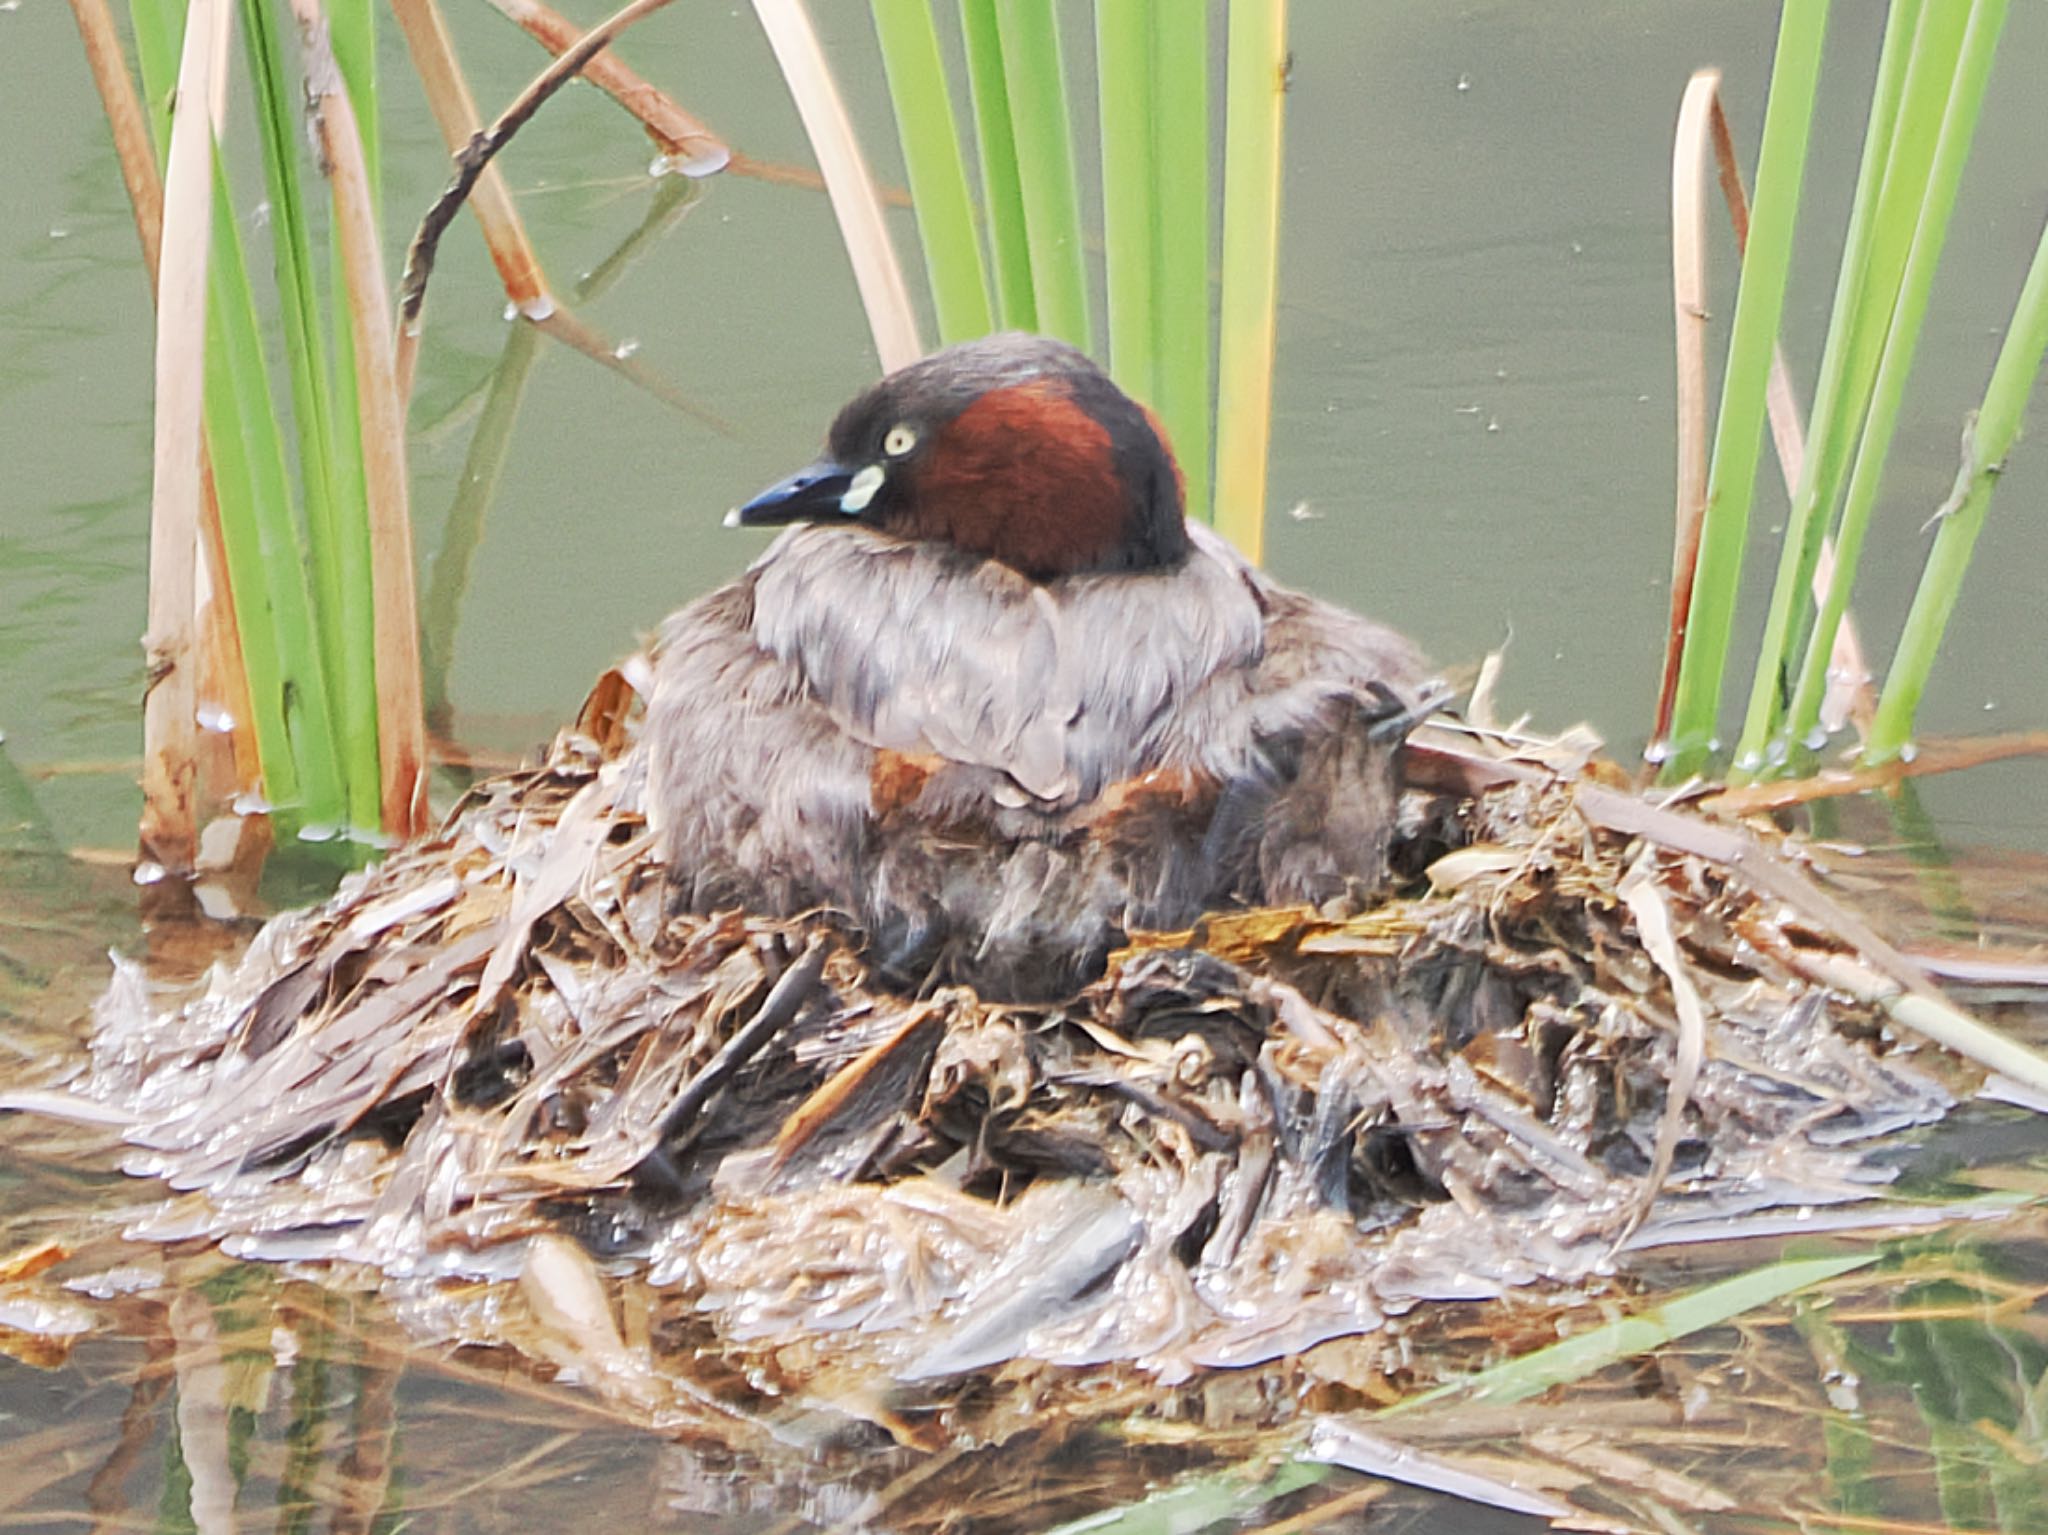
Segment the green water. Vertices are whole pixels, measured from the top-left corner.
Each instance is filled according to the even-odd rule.
[[[1690,68],[1720,64],[1739,141],[1754,150],[1775,16],[1771,5],[1323,3],[1295,16],[1270,543],[1274,571],[1404,625],[1449,664],[1510,644],[1506,701],[1554,727],[1587,717],[1627,751],[1646,731],[1666,601],[1672,466],[1668,182],[1670,121]],[[455,632],[450,686],[459,736],[515,750],[545,736],[598,670],[675,605],[742,566],[761,539],[716,527],[726,506],[810,456],[834,407],[874,373],[865,327],[822,195],[726,177],[586,316],[728,424],[713,432],[577,357],[547,348],[536,369]],[[132,761],[136,748],[149,440],[149,315],[129,220],[66,7],[51,0],[0,11],[0,205],[0,411],[0,728],[22,766]],[[2048,198],[2027,62],[2048,57],[2048,9],[2016,6],[1878,520],[1861,613],[1881,659],[1926,545],[1917,529],[1953,480],[1962,415],[1980,391]],[[2048,723],[2037,573],[2048,566],[2048,454],[2022,445],[2007,473],[1934,689],[1930,728],[1970,732]],[[566,290],[638,225],[649,199],[646,141],[596,92],[578,86],[552,104],[503,161],[555,285]],[[479,241],[465,222],[451,236],[433,287],[414,421],[415,502],[422,562],[435,557],[468,442],[467,417],[508,329]],[[629,38],[628,57],[757,159],[807,163],[800,129],[746,8],[678,6]],[[1836,6],[1808,225],[1786,324],[1794,377],[1809,383],[1834,279],[1826,249],[1845,215],[1880,8]],[[1932,787],[1937,822],[1964,841],[2048,841],[2048,799],[2039,770],[2022,767]],[[441,161],[394,35],[385,39],[391,259],[442,179]],[[816,7],[880,174],[898,176],[865,12],[838,4]],[[128,775],[65,773],[38,794],[66,843],[125,844],[134,798]],[[505,97],[536,65],[527,42],[480,6],[451,17],[480,95]],[[252,222],[260,179],[243,177],[240,210]]]
[[[1667,600],[1673,439],[1667,220],[1670,122],[1691,68],[1719,64],[1738,141],[1754,153],[1776,8],[1759,2],[1303,0],[1295,7],[1269,561],[1276,574],[1400,624],[1451,665],[1510,644],[1504,704],[1554,728],[1587,718],[1628,754],[1646,731]],[[576,356],[543,346],[453,628],[449,690],[458,740],[513,751],[547,737],[600,669],[680,602],[740,569],[762,540],[717,527],[725,507],[809,458],[835,406],[875,372],[866,332],[825,199],[813,191],[722,177],[585,316],[725,424],[714,431]],[[0,2],[0,614],[0,732],[51,845],[121,850],[133,842],[149,460],[150,316],[132,228],[67,8],[57,0]],[[351,1453],[397,1455],[396,1482],[362,1481],[407,1519],[453,1530],[603,1516],[634,1526],[680,1517],[717,1471],[624,1430],[592,1431],[582,1410],[416,1362],[403,1371],[349,1354],[328,1386]],[[1859,610],[1880,661],[1926,547],[1918,528],[1952,482],[1963,413],[1979,394],[2048,201],[2035,78],[2048,54],[2048,6],[2016,4],[1878,519]],[[2048,559],[2048,393],[2002,482],[1925,723],[1963,733],[2048,726],[2041,577]],[[593,90],[562,95],[501,161],[556,286],[566,292],[639,224],[651,198],[646,140]],[[510,335],[482,246],[466,222],[449,237],[433,287],[412,422],[415,510],[423,568],[441,555],[477,400]],[[757,160],[808,164],[803,137],[747,6],[680,4],[629,36],[627,58]],[[0,1438],[39,1432],[78,1465],[0,1505],[9,1527],[72,1528],[162,1329],[147,1318],[48,1376],[0,1361]],[[1794,377],[1809,385],[1833,286],[1829,248],[1845,216],[1882,8],[1855,0],[1836,6],[1804,242],[1785,326]],[[65,982],[62,1023],[91,988],[98,944],[124,938],[119,877],[78,885],[47,862],[9,865],[3,944],[58,928],[74,941],[29,970]],[[2028,761],[1926,785],[1937,833],[1957,845],[2048,847],[2048,775]],[[394,34],[384,38],[390,261],[444,178],[445,166]],[[880,175],[900,182],[865,6],[817,0],[815,11]],[[502,101],[539,66],[537,51],[482,6],[449,17],[480,98]],[[269,1488],[314,1410],[275,1395],[252,1421]],[[145,1457],[108,1506],[149,1524],[167,1477],[162,1439],[144,1435]],[[804,1508],[822,1524],[855,1517],[854,1501],[817,1493]],[[245,1517],[295,1528],[283,1494],[250,1500]],[[532,1483],[477,1478],[531,1455]],[[1719,316],[1731,300],[1727,241],[1716,252]],[[258,177],[242,176],[237,216],[255,223]],[[1879,1507],[1932,1518],[1925,1490]],[[1075,98],[1085,100],[1086,46],[1075,45]]]

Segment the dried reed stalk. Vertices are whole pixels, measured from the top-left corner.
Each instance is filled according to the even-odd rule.
[[[423,217],[409,247],[398,299],[402,345],[416,346],[419,317],[441,237],[451,221],[490,170],[493,159],[554,93],[573,79],[592,58],[628,27],[667,4],[670,0],[634,0],[596,26],[525,87],[487,130],[473,134],[454,154],[456,176]],[[552,299],[528,314],[537,319],[552,311]],[[401,367],[409,367],[409,355],[401,355]]]
[[[153,300],[157,292],[161,255],[163,189],[146,122],[121,47],[120,39],[105,0],[70,0],[86,58],[110,128],[136,228]],[[200,610],[200,662],[196,685],[200,694],[220,704],[231,720],[232,780],[238,793],[259,790],[263,779],[248,704],[248,685],[238,626],[227,591],[219,514],[209,457],[201,440],[201,534],[213,597]]]
[[[163,191],[149,132],[106,0],[70,0],[91,74],[111,130],[118,162],[141,243],[146,271],[154,292],[158,277],[163,211]]]
[[[145,855],[173,874],[190,873],[196,861],[197,693],[196,565],[200,533],[205,336],[214,146],[207,108],[216,93],[214,69],[233,14],[224,0],[193,0],[189,8],[168,151],[158,283],[153,469],[142,779],[144,802],[139,836]]]
[[[891,372],[916,360],[923,351],[903,274],[883,219],[881,201],[803,0],[754,0],[755,11],[783,73],[822,171],[882,367]]]
[[[482,120],[455,55],[452,40],[435,0],[392,0],[392,6],[435,119],[450,154],[459,157],[479,134]],[[509,300],[524,314],[546,313],[552,306],[544,273],[502,176],[492,167],[480,179],[470,203]],[[396,372],[401,398],[409,398],[418,344],[417,326],[409,323],[398,341]]]
[[[638,121],[678,173],[694,177],[706,176],[724,169],[732,160],[730,147],[701,120],[686,111],[609,50],[593,57],[584,67],[583,75]],[[492,7],[558,57],[582,36],[582,28],[540,0],[487,0]]]
[[[386,833],[408,839],[427,828],[426,757],[416,595],[404,443],[404,407],[398,387],[387,287],[358,121],[329,45],[320,0],[292,0],[304,40],[307,96],[331,184],[354,353],[364,479],[370,530],[382,822]]]
[[[1662,677],[1651,738],[1661,741],[1668,735],[1696,568],[1707,487],[1709,441],[1706,351],[1707,311],[1705,245],[1705,189],[1703,176],[1710,120],[1721,76],[1718,70],[1701,70],[1692,75],[1682,99],[1675,137],[1671,190],[1674,319],[1676,328],[1677,480],[1670,616]]]

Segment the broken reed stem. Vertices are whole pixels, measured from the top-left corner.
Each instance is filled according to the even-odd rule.
[[[1660,743],[1668,735],[1698,556],[1708,474],[1707,303],[1705,245],[1705,185],[1706,141],[1721,76],[1717,69],[1695,72],[1682,98],[1675,137],[1672,177],[1673,294],[1676,343],[1677,467],[1674,546],[1667,644],[1651,739]]]
[[[800,0],[754,0],[754,8],[795,104],[825,181],[883,371],[892,372],[920,358],[923,349],[903,273],[888,235],[878,193],[814,29]]]
[[[453,44],[435,0],[392,0],[392,7],[448,152],[458,161],[479,136],[481,118],[454,52]],[[509,301],[525,315],[551,308],[544,274],[508,189],[496,168],[488,168],[475,181],[471,205]],[[401,400],[409,400],[419,340],[416,301],[408,313],[401,303],[402,318],[394,369]]]
[[[191,0],[173,109],[165,183],[162,250],[159,264],[148,620],[143,643],[146,663],[141,838],[144,853],[172,874],[190,873],[196,861],[197,667],[196,584],[200,513],[205,333],[213,180],[213,139],[208,115],[219,48],[232,14],[225,0]]]
[[[154,294],[158,278],[163,211],[163,191],[149,131],[106,0],[70,0],[92,77],[109,124],[123,181],[130,201],[148,277]]]
[[[611,52],[604,52],[591,59],[583,71],[586,79],[609,95],[619,107],[636,119],[678,173],[693,177],[707,176],[725,168],[733,158],[729,146],[701,120],[681,108],[675,101]],[[582,34],[582,28],[540,0],[488,0],[489,5],[556,56],[566,51]]]
[[[455,154],[456,177],[424,215],[410,245],[399,292],[399,324],[404,332],[416,331],[440,238],[491,165],[492,160],[548,99],[570,81],[623,30],[668,4],[671,0],[631,0],[627,5],[586,33],[524,89],[487,130],[473,134]]]
[[[381,820],[385,833],[403,839],[422,833],[427,827],[426,760],[416,594],[404,442],[404,408],[397,387],[386,284],[363,145],[353,107],[330,48],[318,0],[292,0],[304,38],[307,95],[329,173],[355,359],[357,401],[371,552]]]
[[[1874,791],[1887,791],[1913,779],[1963,770],[2014,758],[2048,756],[2048,731],[2031,731],[2001,736],[1930,739],[1908,760],[1895,756],[1874,765],[1829,769],[1807,778],[1764,782],[1724,789],[1701,800],[1700,808],[1730,819],[1774,812],[1821,800]]]

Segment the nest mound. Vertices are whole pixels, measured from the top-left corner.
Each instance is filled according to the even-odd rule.
[[[1888,1175],[1867,1157],[1871,1138],[1942,1114],[1947,1092],[1902,1059],[1873,1008],[1813,979],[1850,945],[1756,886],[1757,858],[1804,879],[1739,831],[1749,861],[1717,859],[1632,823],[1664,812],[1570,772],[1528,768],[1453,806],[1455,851],[1434,861],[1428,890],[1351,917],[1285,909],[1221,914],[1190,933],[1136,937],[1099,982],[1063,1006],[994,1006],[959,988],[906,997],[872,982],[853,937],[826,915],[790,921],[674,914],[641,810],[641,750],[612,727],[559,737],[543,765],[481,784],[438,834],[349,879],[325,905],[277,918],[198,994],[166,1007],[128,967],[98,1007],[86,1093],[130,1118],[131,1169],[193,1192],[144,1222],[149,1235],[213,1237],[240,1255],[371,1264],[395,1281],[518,1275],[539,1243],[572,1236],[601,1261],[630,1262],[717,1347],[754,1357],[861,1362],[898,1381],[947,1378],[1014,1360],[1132,1365],[1162,1380],[1294,1354],[1432,1300],[1482,1298],[1597,1271],[1624,1248],[1694,1239],[1761,1210],[1859,1198]]]

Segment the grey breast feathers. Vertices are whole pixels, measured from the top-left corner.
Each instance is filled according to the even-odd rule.
[[[872,747],[941,760],[954,770],[941,789],[967,810],[978,796],[989,807],[1054,817],[1094,799],[1107,785],[1187,753],[1192,743],[1179,739],[1185,713],[1218,678],[1247,676],[1262,654],[1261,603],[1236,560],[1200,550],[1177,570],[1033,582],[1004,566],[932,544],[905,543],[851,528],[798,527],[785,534],[756,567],[752,634],[762,650],[801,671],[818,701],[850,736]]]
[[[654,653],[654,682],[643,740],[647,766],[647,812],[686,904],[700,910],[739,905],[779,912],[845,902],[861,876],[861,850],[869,813],[870,751],[847,736],[812,695],[796,667],[764,653],[753,640],[754,584],[751,578],[714,590],[668,619]]]

